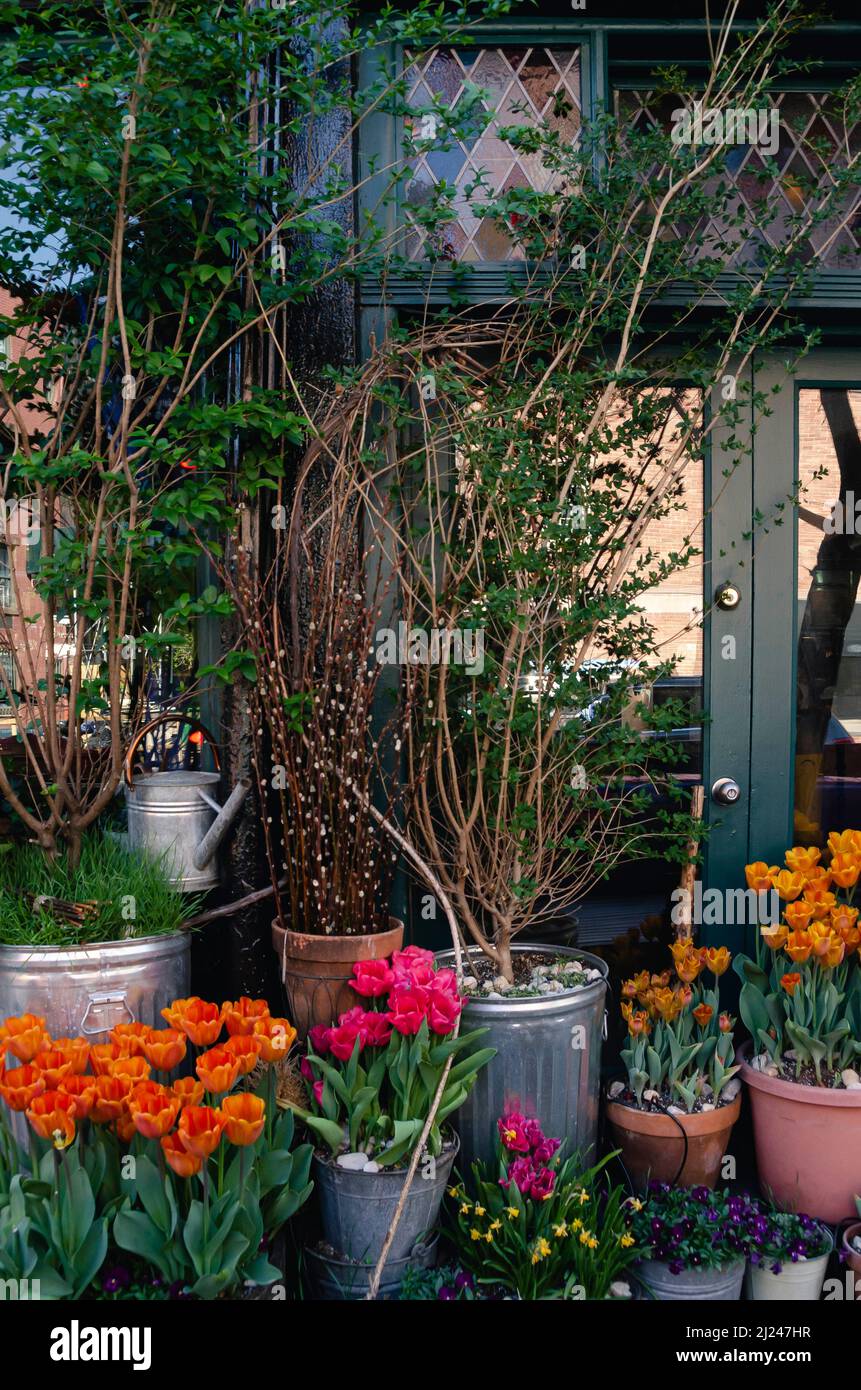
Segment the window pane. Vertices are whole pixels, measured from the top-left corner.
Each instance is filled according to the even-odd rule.
[[[457,219],[440,228],[434,250],[447,259],[470,262],[493,262],[522,257],[522,249],[513,247],[505,232],[488,218],[477,217],[473,204],[517,187],[544,192],[554,188],[554,177],[535,156],[514,150],[499,134],[501,126],[537,125],[544,120],[569,144],[577,138],[581,123],[580,49],[504,47],[468,50],[447,48],[435,50],[407,70],[408,103],[415,114],[409,125],[418,138],[420,131],[420,113],[437,100],[454,113],[467,98],[466,83],[484,90],[483,110],[492,114],[486,126],[477,121],[474,131],[460,139],[440,137],[439,148],[430,148],[409,160],[411,175],[406,185],[405,204],[407,213],[430,202],[434,187],[444,181],[453,187]],[[426,231],[414,224],[406,244],[410,259],[422,259],[427,253]],[[482,174],[483,190],[471,196],[469,189]]]

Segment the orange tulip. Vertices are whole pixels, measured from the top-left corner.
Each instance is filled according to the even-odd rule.
[[[745,875],[748,888],[757,892],[768,891],[772,888],[774,878],[779,872],[778,866],[769,866],[763,861],[757,861],[745,866]]]
[[[138,1021],[116,1025],[111,1029],[109,1035],[112,1041],[126,1048],[128,1056],[143,1055],[143,1044],[151,1031],[148,1025]]]
[[[235,1058],[239,1065],[239,1076],[246,1076],[253,1070],[259,1059],[262,1047],[262,1043],[258,1037],[240,1035],[231,1036],[224,1045],[223,1050]]]
[[[255,1000],[244,996],[234,1003],[228,1001],[224,1006],[226,1028],[231,1037],[238,1036],[247,1036],[253,1033],[256,1022],[267,1017],[270,1011],[267,1002],[261,999]]]
[[[805,887],[805,881],[800,873],[788,871],[784,869],[775,875],[773,881],[773,886],[783,901],[791,901],[800,896]]]
[[[731,956],[727,948],[722,946],[718,948],[709,947],[704,950],[705,965],[714,976],[719,977],[726,972],[731,962]]]
[[[780,982],[781,986],[791,997],[801,981],[801,974],[797,972],[787,972],[783,974]]]
[[[237,1146],[247,1146],[255,1143],[263,1130],[265,1118],[265,1105],[262,1099],[248,1092],[241,1092],[234,1095],[226,1096],[221,1104],[221,1113],[226,1119],[226,1131],[228,1139]]]
[[[784,912],[785,919],[791,930],[806,930],[814,916],[814,906],[805,899],[800,899],[786,905]]]
[[[32,1062],[36,1054],[46,1041],[50,1042],[46,1035],[44,1018],[29,1013],[19,1016],[8,1017],[0,1029],[0,1046],[10,1052],[21,1062],[26,1064]]]
[[[180,1101],[181,1106],[191,1105],[198,1106],[204,1097],[204,1085],[194,1077],[184,1077],[174,1081],[171,1087],[172,1092]]]
[[[847,853],[861,853],[861,831],[849,829],[842,832],[831,832],[828,837],[828,846],[832,855]]]
[[[676,992],[668,988],[659,988],[654,991],[654,1004],[656,1012],[667,1022],[672,1022],[678,1015],[683,1007],[683,1003]]]
[[[191,1153],[183,1146],[179,1133],[175,1132],[164,1136],[160,1140],[161,1147],[166,1161],[170,1167],[179,1177],[188,1178],[197,1173],[202,1165],[202,1159]]]
[[[677,939],[670,944],[670,950],[675,964],[678,965],[690,953],[696,951],[691,937],[686,937]]]
[[[183,1032],[197,1047],[211,1047],[216,1041],[222,1031],[223,1021],[223,1009],[215,1004],[204,1001],[197,996],[193,996],[186,999],[175,1000],[172,1005],[160,1011],[170,1027]]]
[[[788,935],[788,930],[784,923],[776,926],[768,925],[761,926],[761,935],[766,944],[771,950],[776,951],[780,949],[786,942]]]
[[[789,870],[806,876],[816,868],[821,858],[821,852],[818,848],[795,847],[785,852],[785,864]]]
[[[297,1035],[296,1030],[286,1018],[268,1018],[256,1021],[253,1035],[258,1038],[261,1044],[261,1060],[270,1064],[279,1062],[285,1058]]]
[[[128,1039],[121,1042],[116,1042],[92,1045],[90,1049],[90,1060],[93,1072],[96,1076],[105,1075],[110,1075],[110,1067],[113,1062],[122,1059],[126,1059],[132,1056]]]
[[[681,980],[687,984],[691,984],[699,975],[703,967],[703,963],[698,952],[694,951],[689,951],[682,961],[676,961],[676,970]]]
[[[58,1088],[61,1094],[73,1097],[76,1103],[76,1112],[75,1117],[78,1121],[87,1118],[90,1114],[95,1097],[96,1078],[78,1074],[71,1074],[61,1081]]]
[[[821,888],[825,890],[829,889],[831,885],[831,875],[828,869],[822,866],[809,871],[804,876],[808,886],[813,886]]]
[[[856,925],[860,909],[841,903],[831,911],[831,923],[834,930],[841,932],[846,928],[850,928]]]
[[[72,1096],[64,1095],[56,1090],[48,1090],[35,1097],[25,1113],[35,1133],[43,1139],[50,1142],[57,1149],[65,1149],[74,1140],[75,1134],[76,1099]]]
[[[861,872],[861,856],[857,853],[837,853],[832,859],[830,866],[830,871],[833,881],[840,887],[846,889],[855,885]]]
[[[206,1090],[212,1093],[221,1094],[230,1090],[238,1078],[240,1066],[239,1059],[223,1047],[216,1047],[200,1055],[196,1062],[195,1069]]]
[[[626,1020],[629,1034],[634,1037],[642,1035],[647,1037],[651,1030],[648,1015],[643,1011],[634,1011],[630,1003],[622,1002],[621,1009],[623,1016]]]
[[[718,1026],[721,1033],[731,1033],[734,1027],[735,1021],[734,1017],[723,1011],[719,1016]]]
[[[156,1030],[151,1028],[147,1037],[142,1043],[143,1053],[148,1063],[157,1070],[170,1072],[185,1058],[188,1044],[186,1035],[175,1029]]]
[[[830,916],[831,911],[837,906],[837,898],[833,892],[813,886],[805,888],[804,900],[810,904],[813,909],[813,915],[816,920],[822,920]]]
[[[788,935],[785,945],[786,952],[795,963],[805,963],[809,958],[813,948],[813,944],[809,932],[799,930],[793,932]]]
[[[55,1090],[64,1078],[72,1074],[72,1060],[64,1053],[58,1050],[46,1050],[37,1054],[34,1062],[45,1079],[47,1089]]]
[[[7,1071],[4,1063],[0,1063],[0,1096],[12,1111],[22,1112],[28,1108],[35,1097],[41,1094],[46,1088],[45,1078],[33,1064],[25,1064]]]
[[[861,944],[861,930],[856,926],[844,926],[838,929],[838,933],[844,943],[846,956],[852,956]]]
[[[181,1143],[186,1151],[201,1159],[207,1159],[219,1144],[224,1129],[225,1121],[220,1111],[210,1107],[187,1106],[182,1109],[177,1132]]]
[[[815,956],[822,969],[834,968],[841,963],[845,954],[845,945],[840,935],[833,932],[829,925],[823,928],[822,924],[814,924],[810,933]]]
[[[114,1130],[118,1138],[122,1143],[130,1144],[138,1131],[137,1131],[134,1120],[127,1106],[123,1110],[116,1118],[114,1122]]]
[[[74,1038],[58,1038],[53,1040],[48,1050],[62,1052],[71,1063],[71,1075],[82,1075],[86,1072],[90,1057],[90,1043],[82,1037]],[[34,1060],[37,1065],[41,1065],[40,1060],[41,1053]]]
[[[159,1087],[157,1091],[150,1089],[150,1083],[145,1083],[145,1087],[135,1087],[130,1094],[128,1100],[128,1109],[137,1132],[149,1139],[161,1138],[172,1129],[180,1109],[180,1101],[165,1087]]]
[[[149,1064],[143,1056],[120,1057],[108,1063],[108,1072],[109,1076],[129,1078],[130,1087],[138,1082],[149,1078],[151,1069]]]
[[[131,1087],[131,1081],[123,1076],[98,1075],[95,1079],[93,1090],[93,1099],[90,1117],[95,1123],[106,1124],[116,1120],[126,1109],[127,1098]]]
[[[693,1016],[701,1028],[706,1028],[711,1020],[714,1011],[712,1007],[704,1003],[702,1003],[693,1010]]]

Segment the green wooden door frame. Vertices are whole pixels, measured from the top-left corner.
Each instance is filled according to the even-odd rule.
[[[773,356],[756,362],[750,377],[758,392],[772,393],[771,415],[747,426],[751,456],[738,465],[728,480],[721,477],[719,435],[713,441],[704,502],[710,511],[706,553],[706,597],[704,691],[709,722],[705,732],[704,782],[710,831],[702,876],[707,887],[725,890],[744,887],[744,864],[757,860],[782,864],[785,850],[793,843],[793,780],[796,674],[797,512],[791,503],[798,475],[798,395],[803,387],[861,387],[861,352],[829,347],[814,349],[795,365]],[[703,928],[702,939],[735,950],[752,946],[752,929],[732,924]],[[731,776],[741,785],[741,798],[733,808],[717,807],[708,792],[719,776]],[[727,613],[708,605],[716,585],[731,579],[742,591],[739,608]],[[736,637],[734,657],[727,658],[724,645],[728,636]]]
[[[755,584],[753,630],[754,674],[751,723],[752,727],[750,857],[776,862],[792,841],[796,671],[797,511],[793,508],[785,524],[755,536]],[[765,511],[793,492],[798,474],[798,396],[803,387],[861,389],[861,351],[828,347],[811,350],[790,374],[780,362],[768,361],[759,367],[758,383],[765,391],[778,384],[782,388],[772,417],[760,423],[755,443],[755,504]]]

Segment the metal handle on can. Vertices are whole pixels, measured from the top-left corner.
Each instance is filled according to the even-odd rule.
[[[126,999],[126,991],[120,990],[111,992],[90,994],[86,1011],[80,1024],[80,1029],[83,1034],[93,1034],[105,1032],[120,1022],[134,1022],[134,1014]],[[121,1005],[126,1016],[125,1019],[113,1018],[107,1024],[103,1022],[96,1027],[86,1027],[92,1010],[107,1005]]]

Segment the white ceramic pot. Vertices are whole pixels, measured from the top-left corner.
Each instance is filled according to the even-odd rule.
[[[782,1264],[781,1273],[775,1274],[767,1265],[755,1266],[748,1264],[745,1282],[745,1291],[748,1299],[754,1301],[819,1301],[833,1242],[828,1231],[830,1247],[822,1256],[794,1263],[789,1260]]]

